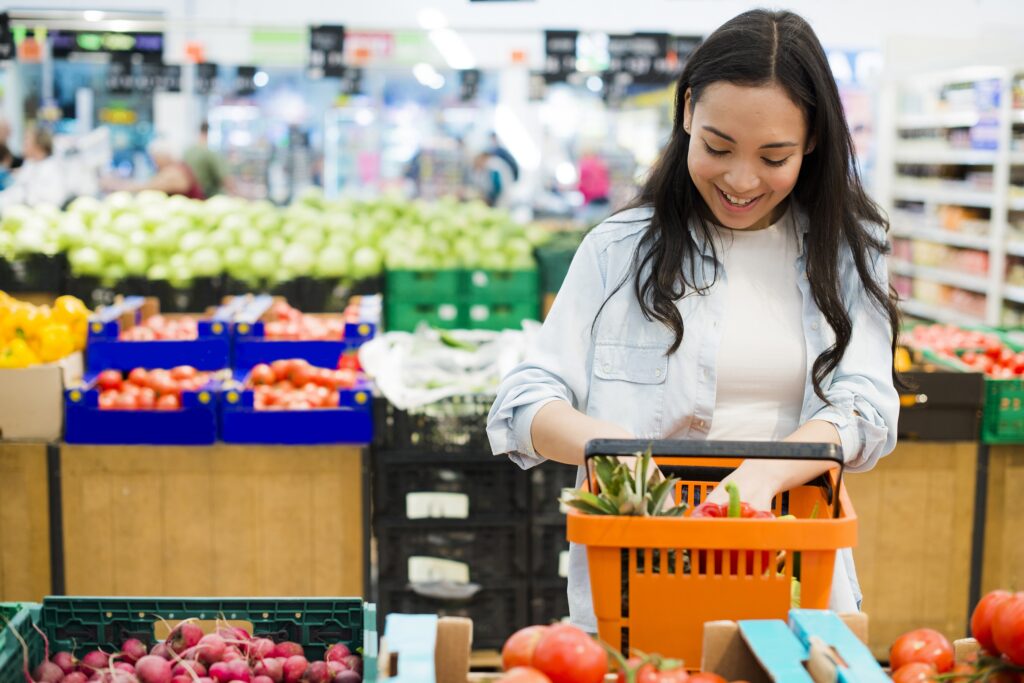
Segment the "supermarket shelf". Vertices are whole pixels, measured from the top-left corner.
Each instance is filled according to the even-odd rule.
[[[908,277],[924,279],[983,294],[987,292],[989,282],[984,278],[968,275],[933,267],[919,266],[895,259],[890,259],[890,271],[894,274]]]
[[[1024,123],[1024,109],[1014,109],[1011,114],[1011,121],[1014,123]]]
[[[1009,241],[1006,245],[1006,253],[1011,256],[1024,257],[1024,242],[1018,241]]]
[[[899,117],[897,123],[898,128],[908,130],[934,128],[948,128],[971,127],[979,121],[979,113],[975,111],[958,111],[941,113],[904,115]]]
[[[1004,299],[1017,303],[1024,304],[1024,286],[1018,286],[1006,285],[1004,288]]]
[[[912,144],[897,147],[895,154],[895,163],[906,164],[938,164],[961,165],[995,165],[997,156],[996,151],[990,150],[962,149],[922,148],[915,149]]]
[[[1010,153],[1010,161],[1011,165],[1024,165],[1024,151],[1016,151]]]
[[[895,237],[920,240],[960,247],[987,251],[989,247],[989,237],[960,233],[936,228],[934,229],[904,229],[894,228],[891,234]]]
[[[1010,199],[1008,203],[1010,211],[1024,211],[1024,198],[1017,198],[1013,199]]]
[[[994,200],[994,192],[940,187],[932,187],[927,184],[903,181],[895,184],[893,195],[896,200],[927,202],[984,208],[992,208]],[[1019,202],[1024,208],[1024,199]]]
[[[949,308],[926,303],[913,299],[907,299],[900,302],[901,308],[906,314],[943,323],[962,325],[979,325],[983,323],[982,319],[967,314],[961,313]]]

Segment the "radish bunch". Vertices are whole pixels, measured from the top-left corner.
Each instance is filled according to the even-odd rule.
[[[26,683],[358,683],[362,680],[362,659],[341,642],[328,648],[323,660],[309,661],[302,646],[294,642],[275,642],[269,638],[254,636],[239,627],[222,626],[214,633],[205,634],[197,624],[187,621],[175,626],[164,641],[159,641],[149,648],[140,640],[133,638],[124,641],[119,652],[89,651],[79,659],[69,652],[56,652],[51,659],[45,634],[36,626],[46,645],[44,660],[29,672],[26,646]]]

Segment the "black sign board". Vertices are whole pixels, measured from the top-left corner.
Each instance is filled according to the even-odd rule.
[[[344,43],[345,31],[344,26],[336,25],[311,26],[310,34],[309,72],[312,77],[333,77],[340,78],[344,76]]]
[[[342,94],[350,95],[362,92],[363,69],[357,68],[345,67],[341,73],[340,80],[340,89]]]
[[[108,66],[105,82],[105,87],[108,92],[115,94],[125,94],[133,92],[135,87],[134,78],[132,72],[132,62],[130,53],[125,53],[121,54],[112,54]]]
[[[639,33],[627,35],[609,35],[608,49],[609,53],[609,73],[624,73],[630,75],[632,83],[657,85],[671,82],[676,76],[675,62],[669,56],[669,35],[662,33]]]
[[[10,29],[9,16],[7,12],[2,12],[0,15],[0,61],[4,61],[13,59],[16,53],[15,46],[12,33]]]
[[[218,65],[214,63],[200,63],[196,64],[195,93],[202,95],[209,94],[214,91],[216,85],[218,70]]]
[[[460,90],[459,95],[460,101],[466,102],[474,100],[478,94],[481,77],[481,72],[477,69],[466,69],[459,71],[460,79]]]
[[[158,61],[162,58],[164,43],[164,34],[157,32],[70,31],[66,30],[52,30],[47,33],[53,58],[65,58],[73,54],[90,54],[101,53],[118,54],[122,53],[143,55],[148,61]]]
[[[546,83],[565,82],[568,76],[576,71],[577,45],[578,31],[548,30],[545,33],[545,52],[546,56],[544,71]]]
[[[682,71],[690,54],[699,46],[703,39],[698,36],[675,36],[670,39],[669,44],[670,55],[674,54],[674,60],[673,71],[677,77]]]
[[[257,67],[253,66],[237,66],[234,87],[235,94],[239,96],[247,96],[255,93],[256,89],[255,80],[255,76],[257,72]]]
[[[135,81],[135,86],[136,91],[144,93],[151,93],[157,90],[164,67],[163,63],[143,61],[136,66]]]
[[[162,64],[156,88],[160,90],[168,92],[181,92],[181,76],[182,66],[174,64]]]

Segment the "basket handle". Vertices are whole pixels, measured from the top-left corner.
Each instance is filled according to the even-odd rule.
[[[585,447],[585,464],[590,491],[596,491],[596,480],[591,463],[593,458],[599,456],[634,456],[650,448],[654,457],[661,456],[732,459],[757,459],[811,461],[831,461],[840,467],[834,488],[826,476],[828,497],[833,506],[832,517],[839,517],[839,495],[845,464],[840,446],[826,443],[776,442],[687,440],[605,439],[596,439],[588,442]]]

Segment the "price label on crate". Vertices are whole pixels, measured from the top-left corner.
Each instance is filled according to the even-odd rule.
[[[558,573],[559,577],[564,578],[568,578],[569,568],[569,551],[567,550],[559,552]]]
[[[446,581],[465,584],[470,582],[470,572],[467,564],[456,561],[426,556],[411,556],[408,561],[408,575],[410,583],[423,583],[439,581]]]
[[[427,519],[434,518],[465,519],[469,518],[469,495],[458,493],[414,492],[406,495],[406,515],[408,519]]]
[[[456,319],[458,315],[458,309],[456,305],[452,304],[443,304],[438,307],[438,317],[442,320],[447,321],[451,321]]]

